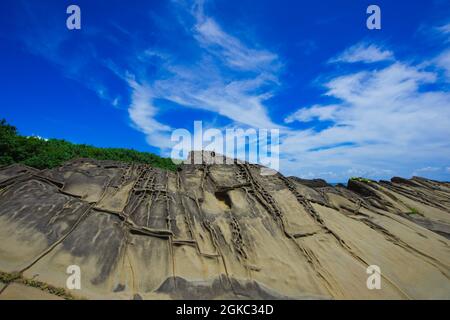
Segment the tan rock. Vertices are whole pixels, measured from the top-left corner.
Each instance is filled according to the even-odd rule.
[[[129,165],[117,162],[79,159],[52,170],[38,171],[26,167],[14,166],[0,169],[0,272],[20,272],[24,278],[37,280],[59,288],[66,288],[67,266],[78,265],[81,270],[81,290],[76,290],[75,295],[93,299],[216,299],[237,298],[268,299],[450,299],[450,184],[418,178],[376,182],[363,179],[351,180],[347,189],[342,186],[333,187],[320,180],[312,181],[284,177],[280,174],[262,175],[260,166],[239,162],[228,165],[210,164],[210,154],[204,164],[183,164],[178,172],[168,172],[138,164]],[[0,294],[0,298],[48,298],[45,292],[13,283]],[[368,290],[366,268],[375,264],[381,268],[381,289]]]

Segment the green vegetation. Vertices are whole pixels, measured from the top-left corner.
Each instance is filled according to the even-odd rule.
[[[67,300],[74,300],[75,298],[68,290],[50,285],[47,284],[43,282],[30,279],[26,279],[22,277],[19,282],[25,285],[36,288],[49,293],[63,298]]]
[[[363,182],[367,183],[371,183],[372,181],[372,180],[365,178],[357,177],[353,177],[351,178],[350,179],[350,180],[355,181]]]
[[[0,120],[0,166],[9,165],[15,163],[21,163],[39,169],[43,169],[56,167],[71,159],[78,158],[90,158],[100,160],[112,160],[130,163],[142,163],[161,168],[174,171],[178,167],[168,158],[163,158],[153,154],[144,152],[139,152],[134,150],[118,148],[99,148],[82,144],[74,144],[64,140],[52,139],[47,140],[36,137],[27,137],[19,135],[15,127],[9,124],[4,120]]]
[[[418,209],[414,208],[410,208],[411,211],[407,214],[417,214],[421,215]]]
[[[16,272],[17,273],[9,273],[1,272],[0,270],[0,283],[8,284],[17,280],[21,278],[21,274]]]
[[[63,288],[56,287],[37,280],[24,278],[19,272],[9,273],[0,271],[0,283],[9,284],[13,283],[13,282],[36,288],[49,293],[63,298],[67,300],[71,300],[76,299],[69,291]]]

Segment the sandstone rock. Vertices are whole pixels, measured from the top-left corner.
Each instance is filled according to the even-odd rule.
[[[69,265],[79,265],[81,270],[81,290],[74,290],[73,295],[90,299],[210,299],[233,298],[271,299],[450,299],[450,184],[415,177],[409,180],[395,178],[391,181],[349,181],[349,187],[332,186],[320,181],[310,182],[280,175],[261,175],[261,167],[240,162],[229,165],[211,164],[185,164],[176,172],[169,172],[143,165],[85,159],[77,159],[55,169],[40,171],[18,165],[0,169],[0,270],[5,277],[18,273],[25,279],[32,279],[65,289],[67,277],[66,270]],[[382,286],[380,290],[369,290],[366,285],[368,265],[377,265],[381,268]],[[0,289],[0,299],[9,298],[17,292],[17,285],[13,282]]]

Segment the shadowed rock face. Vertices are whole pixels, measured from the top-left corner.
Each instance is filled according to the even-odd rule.
[[[66,287],[68,265],[78,265],[81,269],[81,289],[71,292],[77,296],[96,299],[183,299],[244,298],[267,299],[409,299],[450,298],[450,185],[416,177],[409,180],[394,177],[391,182],[349,181],[348,188],[342,186],[332,187],[321,181],[309,182],[280,175],[260,175],[261,167],[237,162],[231,165],[185,165],[177,172],[168,172],[143,165],[80,159],[55,169],[41,171],[18,165],[0,169],[0,271],[4,274],[20,273],[24,279],[32,279],[58,287]],[[368,290],[366,267],[377,264],[381,270],[381,290]],[[14,285],[0,285],[0,298],[9,297],[25,298]]]

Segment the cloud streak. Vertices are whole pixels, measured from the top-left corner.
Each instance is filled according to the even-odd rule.
[[[392,51],[386,50],[377,45],[362,42],[355,45],[347,49],[342,53],[338,56],[330,60],[330,63],[342,62],[349,63],[361,62],[366,63],[371,63],[383,61],[390,61],[394,59],[394,55]]]
[[[283,143],[281,149],[286,152],[285,158],[292,161],[285,161],[286,171],[317,172],[317,168],[326,169],[330,178],[334,180],[345,179],[351,169],[369,176],[386,177],[394,172],[408,176],[414,173],[407,168],[419,167],[421,163],[439,162],[440,167],[450,164],[450,125],[450,95],[448,91],[432,89],[426,87],[437,83],[438,73],[423,69],[424,62],[416,65],[394,60],[382,68],[368,68],[332,78],[323,85],[327,97],[337,99],[338,103],[301,108],[286,118],[287,122],[306,122],[316,119],[318,124],[326,120],[333,124],[321,130],[308,129],[290,133]],[[344,52],[355,52],[353,47]],[[443,68],[440,64],[435,68]],[[354,59],[355,63],[361,59]]]
[[[288,66],[281,54],[258,45],[256,41],[246,40],[221,26],[213,16],[209,15],[203,1],[190,2],[172,1],[170,5],[177,10],[177,21],[170,20],[171,32],[183,33],[183,52],[179,54],[175,48],[161,41],[144,40],[133,31],[116,26],[121,32],[112,38],[104,37],[101,30],[82,34],[83,45],[70,46],[71,37],[56,34],[51,42],[45,35],[46,27],[38,27],[26,33],[25,43],[28,50],[47,59],[62,68],[65,75],[80,82],[115,107],[126,107],[131,125],[144,134],[149,145],[160,148],[162,154],[167,154],[171,147],[170,134],[175,128],[171,121],[178,116],[176,112],[201,113],[206,128],[213,119],[219,119],[221,128],[229,127],[279,129],[282,133],[280,149],[282,173],[306,177],[321,177],[340,182],[353,175],[361,175],[373,178],[387,177],[394,174],[407,176],[416,173],[446,172],[450,164],[450,109],[448,86],[450,82],[450,53],[448,47],[431,57],[416,58],[415,62],[399,59],[392,48],[366,41],[360,41],[324,62],[325,68],[334,68],[336,73],[330,73],[321,85],[324,100],[331,103],[313,102],[295,110],[290,106],[281,105],[269,107],[268,101],[285,88],[283,73]],[[96,41],[105,41],[119,52],[118,56],[103,53],[95,46]],[[449,38],[449,24],[444,24],[434,29],[442,37]],[[111,79],[117,80],[120,93],[111,85]],[[441,168],[440,172],[420,169],[428,168]],[[182,122],[188,130],[193,124]],[[164,103],[170,103],[170,110],[166,110]],[[158,25],[165,24],[160,18]]]
[[[278,75],[282,68],[277,55],[265,49],[258,49],[247,45],[237,38],[224,31],[213,18],[205,15],[202,2],[197,2],[193,10],[186,10],[195,20],[194,25],[188,29],[193,31],[192,36],[194,43],[200,53],[199,58],[187,64],[183,61],[179,64],[174,57],[155,48],[146,51],[146,55],[160,57],[158,68],[161,76],[153,79],[141,79],[147,83],[143,86],[138,85],[134,81],[130,86],[133,91],[129,111],[131,119],[138,129],[145,133],[148,141],[152,141],[152,145],[163,147],[167,150],[172,145],[167,134],[169,127],[154,120],[158,113],[158,107],[149,101],[157,99],[163,99],[174,103],[180,108],[198,109],[222,116],[229,120],[231,125],[238,125],[246,127],[267,128],[285,128],[271,120],[264,102],[273,96],[273,88],[279,86]],[[155,142],[154,135],[162,140]],[[133,74],[136,79],[140,76]]]

